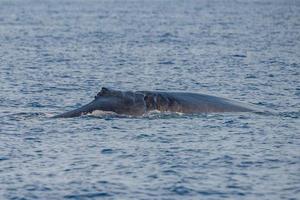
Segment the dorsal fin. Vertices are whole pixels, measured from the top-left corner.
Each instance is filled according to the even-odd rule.
[[[95,97],[95,99],[100,96],[104,96],[110,93],[110,89],[106,88],[107,87],[102,87],[100,93],[99,91]]]
[[[100,92],[102,94],[108,94],[110,91],[108,88],[104,87],[103,86]]]

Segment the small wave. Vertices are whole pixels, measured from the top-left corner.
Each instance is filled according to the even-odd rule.
[[[253,74],[247,74],[245,78],[248,79],[254,79],[258,77]]]
[[[8,114],[0,117],[3,118],[9,118],[11,120],[23,120],[37,118],[47,117],[47,114],[39,112],[20,112],[18,113]]]
[[[283,112],[279,113],[280,116],[285,117],[298,119],[300,116],[300,111],[296,112]]]
[[[32,107],[40,108],[45,107],[47,107],[43,105],[38,102],[30,102],[32,103],[28,103],[27,106]]]
[[[248,57],[246,55],[238,54],[233,54],[232,57],[243,58]]]
[[[180,185],[178,186],[174,186],[170,188],[169,187],[169,191],[178,195],[184,196],[191,195],[189,194],[193,193],[195,192],[191,189],[187,187]]]
[[[170,65],[176,64],[172,61],[161,61],[157,64]]]
[[[98,193],[93,193],[79,194],[65,195],[64,198],[71,199],[75,199],[90,198],[94,198],[99,197],[97,198],[103,197],[107,197],[112,196],[112,195],[106,192],[96,192]]]

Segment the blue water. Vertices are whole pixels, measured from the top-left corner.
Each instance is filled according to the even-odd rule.
[[[88,1],[80,0],[47,1],[31,0],[0,0],[0,199],[224,199],[300,199],[300,2],[289,0],[251,1],[235,0],[221,1],[189,0],[185,1],[173,0]],[[78,107],[92,100],[103,86],[124,90],[148,90],[200,92],[230,98],[269,110],[272,114],[259,115],[251,113],[203,114],[199,115],[157,114],[141,117],[90,116],[68,119],[50,119],[54,115]]]

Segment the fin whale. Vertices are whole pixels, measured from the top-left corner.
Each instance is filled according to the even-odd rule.
[[[224,98],[204,94],[183,92],[171,92],[149,91],[121,91],[110,89],[103,87],[99,93],[95,97],[93,101],[77,109],[61,114],[54,116],[54,118],[66,118],[75,117],[87,114],[97,110],[113,112],[118,114],[122,114],[136,116],[140,116],[150,111],[157,110],[163,112],[175,112],[192,114],[199,113],[229,112],[255,112],[255,110],[238,102]]]

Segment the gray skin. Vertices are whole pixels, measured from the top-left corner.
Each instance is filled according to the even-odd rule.
[[[175,112],[192,114],[199,113],[228,112],[253,112],[254,110],[245,106],[238,102],[223,98],[203,94],[182,92],[162,92],[140,91],[132,92],[128,91],[124,92],[105,88],[104,87],[95,97],[93,101],[77,109],[58,115],[54,116],[54,118],[66,118],[75,117],[87,114],[97,110],[113,112],[120,114],[136,116],[140,116],[150,111],[157,110],[163,112]]]

